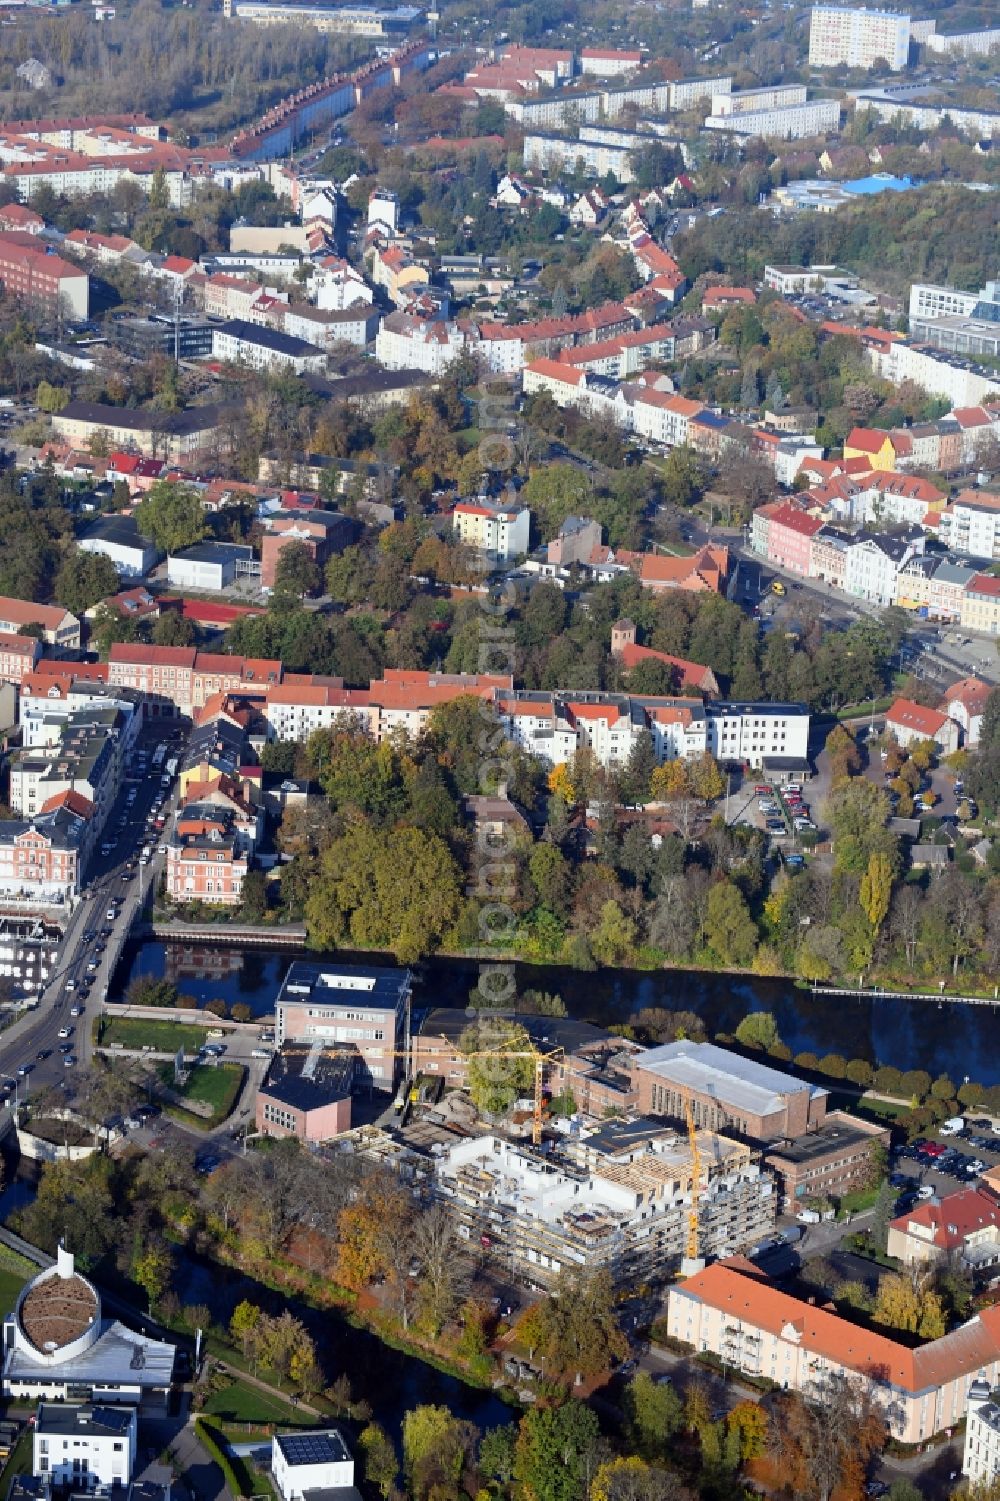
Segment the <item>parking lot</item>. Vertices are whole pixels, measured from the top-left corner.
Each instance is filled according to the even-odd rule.
[[[892,1153],[890,1184],[901,1191],[896,1206],[896,1213],[903,1213],[922,1200],[945,1196],[976,1183],[984,1171],[1000,1163],[1000,1128],[995,1128],[987,1117],[965,1117],[966,1125],[960,1134],[920,1138]]]

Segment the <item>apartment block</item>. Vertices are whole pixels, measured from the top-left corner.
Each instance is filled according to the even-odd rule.
[[[0,282],[6,295],[18,298],[36,307],[48,317],[58,316],[85,321],[89,316],[89,276],[81,268],[40,246],[37,237],[29,232],[0,233]]]
[[[452,1216],[462,1239],[478,1244],[509,1271],[526,1278],[534,1287],[551,1287],[566,1270],[606,1270],[618,1286],[666,1277],[678,1268],[685,1252],[697,1170],[686,1134],[649,1121],[627,1120],[605,1125],[542,1155],[501,1137],[481,1136],[458,1142],[434,1161],[434,1194]],[[773,1226],[775,1197],[772,1180],[752,1161],[749,1149],[714,1133],[700,1132],[697,1139],[700,1158],[699,1245],[700,1254],[719,1254],[726,1246],[747,1246]]]
[[[885,65],[893,72],[906,69],[909,57],[910,35],[910,16],[895,12],[861,7],[818,5],[811,10],[809,40],[809,66],[816,67],[874,68]]]
[[[841,107],[838,100],[816,99],[809,101],[727,115],[711,115],[704,120],[705,129],[727,132],[738,136],[788,140],[833,133],[841,128]]]
[[[41,1402],[32,1432],[33,1475],[44,1477],[52,1486],[70,1486],[75,1492],[126,1486],[131,1478],[137,1451],[137,1411],[135,1407],[116,1404],[101,1406]]]
[[[528,552],[531,514],[528,508],[520,505],[506,505],[481,497],[475,500],[457,502],[453,512],[453,529],[460,541],[494,562],[507,562]]]
[[[989,1380],[976,1380],[969,1389],[962,1471],[976,1491],[988,1488],[1000,1474],[1000,1404],[994,1398]]]
[[[22,635],[27,626],[40,627],[42,641],[49,645],[78,650],[81,642],[80,623],[76,617],[59,605],[45,605],[26,600],[10,597],[0,597],[0,632],[10,636]]]
[[[915,1348],[864,1328],[837,1313],[803,1301],[766,1283],[748,1261],[736,1259],[709,1267],[670,1289],[667,1314],[669,1334],[700,1351],[712,1352],[734,1370],[763,1376],[821,1402],[831,1381],[864,1379],[883,1406],[891,1437],[906,1444],[919,1444],[965,1418],[970,1387],[977,1377],[994,1384],[1000,1374],[1000,1307],[990,1306],[944,1336]]]
[[[810,1202],[836,1199],[870,1185],[873,1175],[873,1163],[881,1147],[889,1147],[889,1130],[840,1111],[830,1111],[816,1128],[795,1140],[771,1147],[765,1154],[764,1163],[775,1176],[780,1191],[782,1212],[794,1212]]]

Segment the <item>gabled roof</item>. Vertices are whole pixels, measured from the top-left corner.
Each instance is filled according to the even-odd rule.
[[[932,1233],[933,1246],[946,1251],[959,1249],[970,1234],[989,1228],[1000,1229],[1000,1201],[989,1187],[977,1186],[961,1190],[946,1197],[938,1203],[922,1203],[892,1221],[891,1228],[905,1234],[914,1226]]]
[[[899,698],[891,706],[886,716],[886,725],[894,725],[921,734],[928,738],[934,738],[949,721],[948,715],[944,712],[926,707],[904,698]]]
[[[945,703],[958,702],[969,712],[975,714],[981,713],[993,690],[991,685],[976,677],[972,676],[957,681],[946,689],[944,697]]]
[[[848,435],[844,443],[845,453],[848,448],[858,450],[863,453],[878,454],[887,442],[892,443],[889,433],[884,431],[855,427]]]

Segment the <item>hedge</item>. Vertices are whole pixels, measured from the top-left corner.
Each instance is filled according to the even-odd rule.
[[[234,1499],[245,1496],[245,1489],[242,1479],[238,1477],[228,1453],[228,1448],[221,1433],[202,1417],[197,1417],[194,1425],[196,1435],[212,1459],[222,1471],[226,1485]]]

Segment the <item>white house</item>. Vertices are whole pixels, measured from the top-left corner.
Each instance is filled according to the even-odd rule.
[[[949,754],[957,749],[959,744],[959,726],[944,710],[933,709],[904,698],[897,698],[886,714],[885,729],[902,747],[927,740],[933,741],[940,754]]]
[[[340,1432],[335,1429],[275,1434],[272,1439],[271,1470],[281,1501],[302,1501],[307,1494],[315,1492],[326,1493],[339,1492],[342,1496],[354,1489],[354,1461]]]
[[[45,1477],[55,1486],[72,1486],[74,1491],[125,1485],[130,1481],[136,1455],[137,1411],[134,1406],[63,1404],[43,1402],[38,1406],[33,1436],[33,1475]]]
[[[973,676],[954,683],[945,691],[944,707],[949,717],[961,727],[963,745],[971,748],[977,746],[980,740],[983,713],[992,691],[991,685]]]
[[[861,534],[855,544],[846,551],[844,589],[848,594],[888,607],[896,601],[898,571],[913,557],[924,552],[925,540],[923,536],[907,538],[894,536]]]
[[[106,556],[112,561],[122,577],[142,578],[156,565],[159,554],[153,542],[140,534],[133,517],[111,514],[94,521],[80,537],[78,544],[81,550]]]
[[[226,362],[245,365],[256,370],[283,370],[302,373],[307,371],[321,373],[326,370],[326,353],[314,344],[280,331],[237,319],[233,319],[213,329],[213,357]]]
[[[480,496],[477,500],[461,501],[456,504],[453,514],[453,529],[463,543],[499,562],[506,562],[528,552],[531,513],[528,508],[518,505],[505,505]]]

